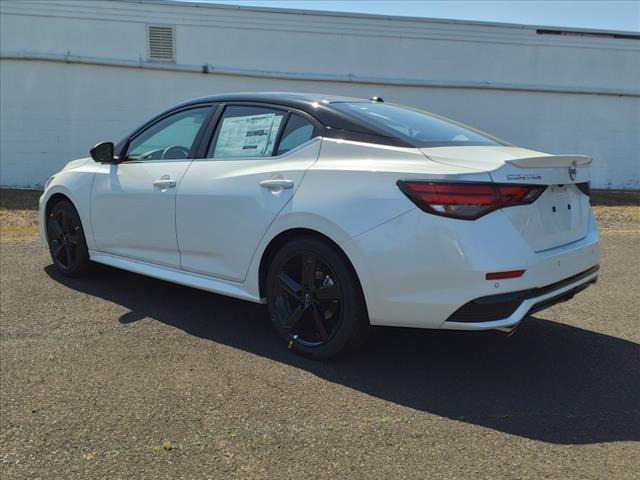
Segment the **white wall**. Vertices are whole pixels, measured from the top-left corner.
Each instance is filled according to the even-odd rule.
[[[537,35],[535,27],[479,24],[339,14],[315,14],[230,7],[121,2],[72,2],[59,0],[55,2],[0,2],[0,130],[1,185],[8,186],[37,186],[70,159],[86,155],[89,147],[101,139],[116,140],[156,112],[174,103],[195,96],[234,91],[306,91],[369,97],[376,94],[388,101],[410,104],[452,117],[520,145],[553,153],[580,153],[594,156],[593,186],[603,188],[640,188],[640,40],[546,35]],[[146,24],[176,24],[177,68],[191,71],[155,70],[147,61]],[[197,73],[206,63],[214,73]],[[234,75],[215,73],[219,69]],[[70,63],[60,61],[66,54]]]

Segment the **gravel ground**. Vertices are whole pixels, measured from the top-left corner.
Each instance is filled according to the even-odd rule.
[[[640,238],[637,207],[598,212],[603,229],[603,258],[600,282],[569,302],[535,314],[510,339],[500,334],[376,329],[365,349],[340,362],[317,363],[290,353],[270,328],[265,308],[104,267],[82,280],[67,280],[54,273],[45,248],[36,241],[32,212],[0,211],[3,228],[0,246],[0,455],[2,479],[89,478],[93,479],[344,478],[540,478],[635,479],[640,475],[640,298],[637,287],[640,270]]]

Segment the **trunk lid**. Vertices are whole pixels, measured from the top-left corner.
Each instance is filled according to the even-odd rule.
[[[577,184],[589,181],[590,157],[579,155],[551,155],[518,147],[492,146],[470,147],[447,147],[423,148],[422,152],[431,160],[441,163],[487,172],[495,183],[544,185],[548,187],[533,204],[506,208],[502,210],[533,249],[538,252],[558,247],[580,240],[587,235],[591,208],[588,197],[578,188]]]

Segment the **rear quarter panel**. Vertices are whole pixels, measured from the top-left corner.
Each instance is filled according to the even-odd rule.
[[[271,225],[255,253],[247,279],[247,287],[258,293],[258,271],[261,258],[270,241],[282,232],[295,228],[305,228],[321,233],[340,245],[355,237],[416,208],[414,204],[400,191],[396,184],[399,179],[443,179],[454,175],[461,180],[490,181],[488,174],[473,172],[467,168],[442,164],[430,161],[419,149],[395,147],[329,139],[323,139],[319,158],[307,171],[298,190]],[[351,259],[359,276],[367,270],[355,259]]]

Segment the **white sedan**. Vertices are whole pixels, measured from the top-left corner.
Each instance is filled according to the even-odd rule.
[[[365,340],[369,325],[468,330],[513,329],[526,315],[567,299],[596,281],[599,259],[599,235],[589,202],[589,156],[552,155],[521,148],[438,115],[383,102],[381,98],[363,99],[287,93],[247,93],[211,96],[188,101],[159,114],[116,144],[104,141],[91,149],[91,157],[72,161],[48,180],[40,202],[41,237],[48,244],[55,267],[66,276],[84,275],[92,261],[224,295],[267,304],[272,323],[288,347],[315,358],[328,358],[351,350]]]

